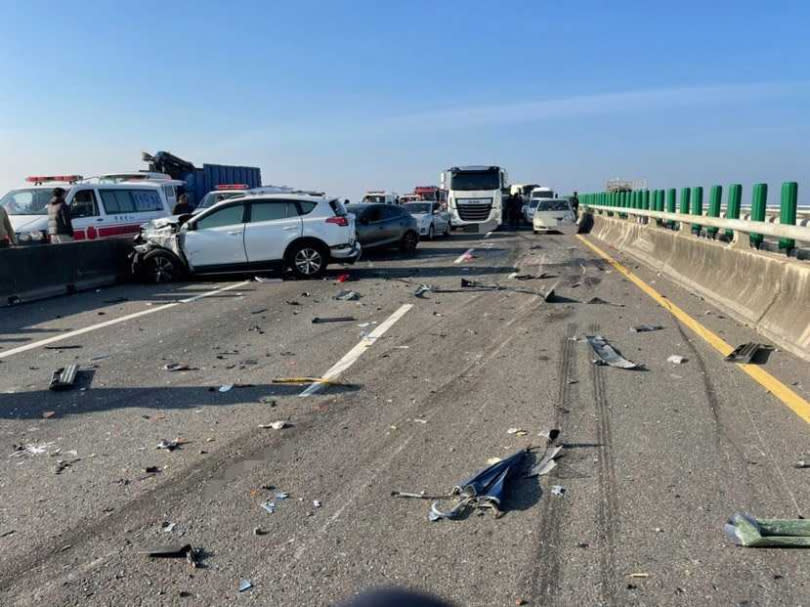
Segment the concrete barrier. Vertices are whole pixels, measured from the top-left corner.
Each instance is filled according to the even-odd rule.
[[[810,362],[810,263],[748,248],[746,244],[728,244],[715,240],[694,237],[687,231],[674,231],[656,226],[654,222],[646,224],[594,214],[591,235],[670,277],[683,286],[701,295],[740,322],[753,328],[776,344]]]
[[[56,245],[33,245],[0,250],[0,305],[5,305],[45,298],[116,283],[129,277],[127,256],[132,246],[131,239],[107,239],[105,240],[80,242]]]

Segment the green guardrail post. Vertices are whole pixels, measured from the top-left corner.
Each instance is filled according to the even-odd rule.
[[[691,214],[695,216],[703,216],[703,190],[702,186],[697,186],[692,188],[691,199]],[[693,234],[700,235],[702,228],[703,227],[699,224],[692,223],[691,230]]]
[[[733,184],[729,186],[728,198],[726,212],[726,219],[739,219],[741,207],[742,192],[742,188],[741,184]],[[734,235],[734,231],[730,229],[726,229],[725,234],[728,239],[732,239]]]
[[[796,225],[798,189],[798,184],[795,182],[784,182],[781,190],[780,213],[780,224],[787,225]],[[779,249],[785,249],[789,253],[795,246],[795,240],[782,237],[779,241]]]
[[[645,211],[650,209],[650,191],[648,190],[644,190],[642,194],[642,207]]]
[[[722,186],[718,185],[713,185],[710,190],[710,195],[708,212],[708,216],[712,217],[719,218],[722,198]],[[711,238],[715,238],[720,228],[712,227],[707,227],[706,232]]]
[[[667,190],[666,197],[666,207],[667,213],[676,213],[676,202],[677,192],[675,188],[671,188]],[[674,229],[675,225],[675,221],[669,220],[667,224],[669,228]]]
[[[767,184],[764,183],[754,184],[753,192],[751,214],[751,221],[757,221],[761,222],[765,220],[767,200]],[[757,234],[753,233],[749,235],[749,240],[751,247],[760,248],[764,239],[762,234]]]
[[[664,191],[659,189],[655,191],[655,210],[658,212],[662,212],[664,209]],[[661,226],[664,222],[660,219],[656,219],[657,225]]]
[[[685,187],[681,189],[679,210],[679,214],[688,215],[690,210],[690,195],[691,191],[689,187]],[[678,223],[679,230],[682,226],[682,223]]]

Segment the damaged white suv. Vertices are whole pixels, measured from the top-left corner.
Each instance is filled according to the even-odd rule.
[[[139,279],[150,282],[167,282],[191,275],[237,273],[290,269],[299,278],[315,278],[321,276],[329,263],[354,263],[360,255],[361,249],[356,237],[354,218],[338,199],[292,194],[249,195],[228,199],[192,217],[185,216],[166,218],[150,222],[142,227],[131,257],[133,274]]]

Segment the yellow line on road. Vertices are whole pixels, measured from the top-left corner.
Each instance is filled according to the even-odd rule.
[[[645,293],[666,309],[682,323],[701,337],[725,357],[735,349],[721,338],[662,295],[601,249],[580,235],[576,235],[580,240]],[[737,363],[739,367],[752,378],[782,402],[807,423],[810,423],[810,403],[772,375],[757,365]]]

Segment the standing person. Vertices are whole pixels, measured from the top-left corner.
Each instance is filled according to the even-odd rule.
[[[511,197],[510,209],[511,209],[510,216],[511,214],[511,224],[514,229],[519,229],[520,225],[520,217],[521,213],[522,201],[521,197],[515,193]]]
[[[578,218],[578,212],[579,204],[578,195],[577,191],[574,191],[572,196],[570,200],[575,216]]]
[[[0,204],[0,248],[6,248],[12,245],[16,244],[15,239],[15,233],[12,225],[11,225],[9,217],[4,207]]]
[[[74,233],[69,209],[64,199],[65,189],[58,187],[52,191],[53,196],[48,205],[48,233],[52,243],[57,244],[72,242]]]
[[[174,207],[172,211],[172,215],[177,215],[188,214],[193,212],[193,208],[189,202],[187,194],[183,193],[178,198],[178,202]]]

